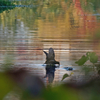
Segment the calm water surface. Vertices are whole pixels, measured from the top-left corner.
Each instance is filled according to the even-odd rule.
[[[7,54],[12,55],[13,55],[13,59],[14,63],[18,64],[27,64],[27,67],[31,67],[36,69],[36,74],[40,74],[45,75],[45,71],[43,67],[43,66],[38,65],[44,63],[46,58],[44,52],[43,54],[43,50],[48,52],[48,50],[50,47],[54,48],[56,60],[60,62],[61,66],[61,67],[76,66],[75,61],[76,61],[83,55],[87,53],[85,52],[93,51],[97,50],[96,52],[98,53],[96,46],[99,43],[95,42],[94,43],[93,35],[94,37],[96,31],[99,29],[100,23],[99,21],[100,15],[95,15],[89,14],[85,15],[77,14],[77,7],[74,11],[74,7],[72,10],[65,10],[65,14],[56,16],[52,15],[50,18],[49,14],[46,14],[44,9],[41,16],[35,16],[38,15],[34,13],[34,8],[24,7],[15,7],[14,9],[7,11],[3,11],[0,15],[0,59],[1,63],[3,62]],[[66,71],[61,69],[57,69],[56,74],[56,79],[60,80],[62,76],[60,76],[67,72]]]

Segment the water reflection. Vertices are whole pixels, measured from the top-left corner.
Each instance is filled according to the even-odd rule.
[[[62,66],[60,67],[75,66],[75,61],[81,57],[84,54],[89,51],[94,51],[94,44],[92,41],[92,39],[97,29],[99,28],[100,24],[99,19],[100,15],[96,15],[91,11],[90,13],[85,11],[84,11],[79,2],[78,3],[74,2],[70,3],[70,2],[61,1],[60,3],[58,0],[56,5],[53,1],[49,2],[42,2],[41,0],[41,6],[39,2],[33,0],[34,2],[30,1],[35,4],[40,5],[32,8],[26,7],[15,7],[14,9],[0,13],[0,62],[2,63],[3,60],[6,53],[10,54],[11,52],[14,56],[14,63],[29,64],[43,64],[45,60],[45,55],[43,54],[43,50],[47,51],[50,47],[54,48],[56,56],[55,60],[60,61],[60,62]],[[18,3],[14,2],[17,4],[21,4],[26,5],[30,3],[31,2],[22,2],[22,1]],[[65,71],[59,69],[57,78],[58,77],[60,77],[60,73],[64,72]],[[41,71],[43,71],[43,75],[45,72],[43,68],[42,67]],[[39,67],[38,69],[34,69],[39,71]],[[75,3],[74,7],[72,5]],[[44,4],[43,6],[42,3]]]

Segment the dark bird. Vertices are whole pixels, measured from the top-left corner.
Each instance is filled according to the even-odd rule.
[[[43,51],[46,55],[46,60],[44,64],[46,64],[46,69],[45,67],[46,71],[46,74],[44,78],[48,77],[49,84],[50,83],[52,83],[54,79],[55,68],[60,66],[60,63],[59,62],[55,60],[55,54],[53,48],[49,48],[49,53],[48,53],[44,51]],[[55,65],[58,64],[58,66]]]
[[[49,48],[49,53],[48,53],[44,51],[43,51],[46,55],[46,60],[45,64],[48,64],[50,60],[55,60],[55,54],[53,48]]]

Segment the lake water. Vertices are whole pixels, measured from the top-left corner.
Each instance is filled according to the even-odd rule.
[[[27,68],[28,67],[32,66],[32,68],[34,68],[36,63],[37,68],[34,70],[37,70],[37,74],[42,73],[42,75],[45,75],[45,71],[43,67],[39,67],[37,65],[45,63],[46,56],[43,52],[43,50],[48,52],[48,50],[51,46],[54,49],[55,53],[55,59],[60,62],[61,66],[61,68],[66,67],[73,67],[77,66],[75,63],[81,56],[86,54],[86,52],[95,52],[99,55],[99,39],[96,37],[95,39],[94,37],[100,26],[100,15],[98,14],[93,14],[91,11],[90,13],[82,12],[82,9],[79,10],[76,6],[75,10],[74,7],[68,9],[64,8],[64,5],[62,1],[62,8],[60,12],[60,14],[54,14],[57,12],[49,12],[50,9],[45,5],[45,6],[41,8],[41,6],[37,7],[38,8],[24,6],[29,4],[27,3],[29,2],[21,2],[16,5],[25,5],[20,7],[18,6],[10,10],[5,10],[1,13],[0,14],[0,60],[2,64],[7,57],[7,55],[11,55],[7,58],[17,64],[19,63],[23,65],[28,64]],[[58,80],[61,80],[62,76],[67,71],[60,69],[56,72],[56,76]]]

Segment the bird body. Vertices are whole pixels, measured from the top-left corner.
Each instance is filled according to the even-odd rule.
[[[52,83],[54,79],[55,68],[58,67],[54,65],[56,64],[60,65],[60,63],[59,62],[55,60],[55,54],[53,48],[49,48],[49,53],[48,53],[44,51],[43,51],[46,55],[46,61],[45,62],[46,66],[45,70],[46,68],[46,76],[44,78],[48,77],[49,83]]]

